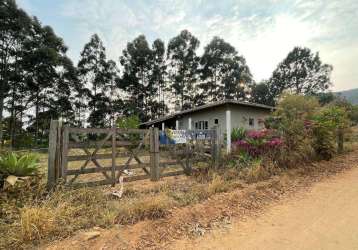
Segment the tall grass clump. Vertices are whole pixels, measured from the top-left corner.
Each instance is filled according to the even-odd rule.
[[[116,218],[116,222],[122,224],[132,224],[140,220],[147,219],[154,219],[161,218],[168,214],[168,209],[173,206],[174,202],[170,197],[161,193],[154,196],[150,196],[133,199],[129,199],[121,200],[118,206],[117,211],[118,216]]]

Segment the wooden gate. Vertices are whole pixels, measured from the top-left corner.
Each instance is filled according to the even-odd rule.
[[[182,145],[160,145],[159,140],[159,132],[157,128],[143,129],[93,128],[74,128],[66,126],[61,127],[58,121],[51,121],[49,144],[48,181],[49,188],[53,187],[61,178],[67,185],[85,186],[102,185],[108,184],[115,185],[122,177],[124,182],[148,179],[154,181],[158,180],[162,177],[176,175],[184,173],[190,175],[193,164],[200,161],[199,156],[204,157],[206,161],[211,160],[214,165],[217,165],[219,156],[219,149],[218,138],[215,130],[205,131],[208,136],[199,140],[198,135],[204,131],[192,131],[193,137],[188,140],[188,142]],[[167,170],[179,166],[180,170],[173,171]]]
[[[219,154],[220,150],[219,145],[219,137],[217,128],[212,130],[186,130],[186,143],[178,144],[160,144],[160,158],[168,158],[171,160],[161,163],[161,176],[168,176],[177,175],[185,173],[185,174],[190,175],[193,169],[193,165],[198,165],[199,162],[205,165],[211,165],[217,168],[218,164]],[[166,171],[167,169],[171,169],[171,171]],[[172,170],[177,169],[174,171]]]

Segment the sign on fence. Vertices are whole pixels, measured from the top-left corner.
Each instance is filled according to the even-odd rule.
[[[213,135],[213,131],[209,130],[205,131],[205,130],[200,131],[196,130],[177,130],[167,129],[163,132],[162,130],[160,133],[160,144],[183,144],[187,143],[188,140],[206,140],[211,139]]]

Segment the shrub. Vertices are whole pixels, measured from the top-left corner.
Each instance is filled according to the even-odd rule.
[[[337,106],[327,106],[322,108],[319,112],[317,112],[313,118],[313,124],[312,128],[313,134],[313,147],[316,153],[319,158],[328,160],[328,159],[332,158],[335,152],[335,139],[338,129],[343,129],[348,127],[349,123],[348,114],[345,108]]]
[[[138,129],[140,124],[140,120],[138,116],[136,115],[132,115],[127,117],[122,117],[117,120],[117,127],[121,129]],[[137,133],[130,133],[122,135],[125,138],[133,142],[136,141],[138,141],[140,139],[140,135]]]
[[[9,153],[5,153],[4,155],[0,155],[0,188],[4,187],[4,181],[8,176],[12,175],[20,177],[35,175],[38,173],[39,161],[37,155],[33,154],[29,154],[19,155],[11,152]]]
[[[316,125],[313,130],[313,147],[318,158],[328,160],[332,158],[335,152],[335,148],[334,141],[335,141],[332,129],[328,127],[321,125]]]
[[[246,135],[246,130],[244,128],[240,127],[241,128],[234,128],[231,133],[231,141],[235,141],[244,139]]]
[[[267,119],[266,123],[270,128],[274,128],[281,137],[283,141],[283,145],[280,149],[280,153],[276,154],[276,161],[283,166],[289,167],[298,163],[299,162],[305,162],[312,155],[308,152],[312,152],[312,132],[310,128],[312,118],[314,114],[320,106],[318,100],[314,97],[295,95],[286,95],[279,103],[276,110],[271,118]]]
[[[251,157],[256,158],[275,150],[283,145],[283,140],[273,134],[273,131],[265,130],[261,130],[259,131],[251,131],[247,132],[247,137],[244,139],[236,141],[234,144],[236,148],[239,152],[241,154],[247,155]]]
[[[117,121],[117,127],[123,129],[135,129],[139,128],[140,122],[140,120],[138,116],[136,115],[131,115],[131,116],[119,118]]]

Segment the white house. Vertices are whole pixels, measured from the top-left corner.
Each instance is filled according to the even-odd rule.
[[[200,106],[190,109],[182,111],[154,120],[149,121],[141,124],[142,127],[157,127],[164,131],[165,128],[178,129],[210,129],[218,126],[221,135],[229,134],[230,135],[233,128],[243,127],[249,130],[256,130],[264,127],[264,120],[274,109],[274,107],[260,104],[230,100],[224,100]],[[231,139],[228,135],[227,140],[227,151],[230,152]]]

